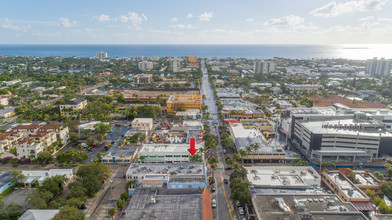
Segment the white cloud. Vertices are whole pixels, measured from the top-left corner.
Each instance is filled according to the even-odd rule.
[[[126,15],[122,15],[115,19],[121,22],[126,23],[131,22],[134,27],[138,28],[139,26],[142,22],[147,20],[147,16],[142,13],[139,17],[139,14],[134,12],[128,12]]]
[[[29,26],[23,26],[17,25],[6,23],[4,24],[0,24],[0,28],[3,29],[11,30],[16,31],[21,31],[25,32],[31,27]]]
[[[278,18],[268,20],[264,22],[264,25],[269,26],[293,26],[302,24],[304,22],[304,18],[293,15],[290,15],[286,16]]]
[[[178,18],[174,17],[169,21],[173,22],[177,22],[178,20]]]
[[[381,10],[384,5],[389,1],[387,0],[358,0],[356,1],[350,1],[342,3],[338,2],[338,3],[334,1],[327,4],[310,12],[310,14],[315,15],[313,16],[328,17],[335,17],[342,14],[347,13],[358,11],[360,12]]]
[[[200,21],[210,21],[213,16],[213,12],[205,12],[200,15],[198,17]]]
[[[66,28],[73,26],[77,24],[75,21],[70,21],[69,18],[62,18],[58,19],[60,20],[58,24],[58,26],[63,27],[68,27]]]
[[[369,17],[364,17],[359,19],[359,21],[364,21],[373,20],[374,18],[374,16],[367,16]]]
[[[193,14],[191,13],[189,13],[189,15],[188,13],[186,17],[189,18],[193,18]]]
[[[253,22],[254,20],[254,18],[248,18],[244,21],[249,22]]]
[[[101,14],[103,15],[95,16],[91,19],[96,20],[102,22],[106,21],[110,21],[111,20],[109,15]]]
[[[182,29],[191,29],[192,27],[192,25],[190,24],[187,25],[183,24],[175,24],[177,25],[172,25],[172,27]]]

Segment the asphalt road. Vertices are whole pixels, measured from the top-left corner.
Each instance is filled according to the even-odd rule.
[[[219,160],[218,168],[220,168],[213,172],[216,180],[215,187],[216,185],[216,191],[212,194],[212,198],[215,198],[217,202],[217,207],[213,211],[213,215],[214,219],[222,220],[226,220],[235,218],[239,219],[236,215],[233,208],[230,198],[231,194],[229,184],[226,184],[223,182],[225,178],[229,179],[229,175],[225,169],[226,165],[222,156],[224,153],[221,145],[219,141],[214,153],[215,157]],[[203,60],[202,62],[202,70],[203,74],[202,83],[202,95],[205,95],[206,99],[204,100],[204,104],[208,106],[208,112],[210,112],[210,116],[209,125],[211,129],[211,133],[219,138],[219,131],[218,127],[220,122],[219,123],[218,113],[217,107],[214,95],[211,85],[209,81],[207,69]],[[213,122],[218,122],[215,126]]]

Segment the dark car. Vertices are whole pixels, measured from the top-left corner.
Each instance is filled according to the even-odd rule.
[[[231,170],[232,168],[233,167],[229,166],[224,169],[228,170]]]
[[[228,179],[224,179],[224,183],[227,184],[229,183],[229,180]]]
[[[216,187],[214,186],[212,186],[211,189],[212,192],[216,191]]]
[[[241,204],[237,199],[235,202],[237,207],[240,207],[241,205]]]
[[[87,209],[87,205],[85,204],[80,204],[82,205],[78,206],[78,208],[83,210],[86,209]]]
[[[240,220],[247,220],[245,215],[240,215]]]
[[[93,150],[94,149],[90,148],[89,147],[88,152],[92,152]]]

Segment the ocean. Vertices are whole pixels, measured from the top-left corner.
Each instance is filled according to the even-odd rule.
[[[97,52],[103,51],[108,53],[108,56],[112,58],[117,57],[153,57],[151,56],[164,57],[168,56],[177,57],[192,55],[208,58],[214,57],[227,58],[267,59],[275,57],[279,57],[296,59],[329,58],[334,58],[357,59],[361,60],[379,57],[392,58],[392,44],[365,45],[50,45],[12,45],[0,44],[0,56],[34,56],[43,57],[48,56],[71,57],[95,57]]]

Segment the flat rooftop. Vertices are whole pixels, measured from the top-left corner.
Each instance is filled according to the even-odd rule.
[[[378,129],[378,125],[372,121],[368,122],[355,122],[351,119],[340,119],[342,120],[314,121],[302,121],[301,124],[309,130],[314,133],[337,134],[348,135],[371,136],[392,136],[392,134],[382,129]],[[333,125],[339,126],[348,125],[352,125],[361,126],[365,127],[365,130],[358,129],[344,128],[337,128],[339,127],[334,128]],[[370,128],[374,125],[374,129]],[[331,125],[332,127],[330,127],[327,125]]]
[[[357,185],[366,185],[370,186],[371,185],[375,186],[380,185],[380,181],[379,181],[375,178],[367,173],[357,172],[354,173],[356,174],[355,177],[359,180],[359,184]]]
[[[12,173],[10,172],[0,171],[0,188],[8,184],[9,183],[10,183],[12,177]]]
[[[354,185],[348,181],[348,179],[339,172],[330,172],[326,174],[335,182],[335,183],[348,198],[360,198],[364,199],[368,197],[359,189]],[[352,196],[349,195],[349,191],[352,191]]]
[[[242,138],[249,137],[258,138],[262,138],[263,136],[261,132],[257,129],[245,129],[242,124],[243,123],[231,123],[230,126],[231,132],[232,130],[232,135],[236,138]]]
[[[317,172],[313,168],[309,166],[254,166],[250,167],[244,167],[247,171],[247,177],[250,182],[257,187],[264,187],[277,188],[281,187],[294,188],[310,188],[319,186],[321,179]]]
[[[141,153],[148,152],[152,153],[155,152],[157,153],[162,152],[169,152],[184,153],[184,152],[188,153],[188,150],[190,146],[189,144],[144,144],[140,150],[139,152]],[[200,147],[196,146],[197,149]]]
[[[170,190],[146,188],[137,188],[128,206],[125,210],[125,215],[119,219],[134,220],[155,220],[159,219],[166,220],[202,220],[202,189],[170,189]],[[155,198],[156,202],[155,204],[151,203],[152,198]]]
[[[135,163],[131,164],[127,171],[127,175],[138,175],[159,174],[170,174],[171,176],[180,175],[184,175],[188,176],[195,175],[204,175],[206,172],[205,168],[204,163],[198,163],[194,162],[196,163],[183,163],[161,164],[156,164],[144,163],[138,164],[140,163]]]
[[[255,210],[259,219],[264,220],[295,220],[312,219],[317,220],[321,219],[326,220],[366,220],[368,219],[350,203],[345,203],[337,196],[333,194],[322,194],[318,195],[308,194],[275,194],[271,195],[254,195],[252,198]]]

